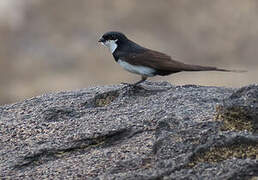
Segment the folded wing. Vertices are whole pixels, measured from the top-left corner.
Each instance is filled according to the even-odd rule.
[[[230,71],[230,70],[215,68],[217,67],[205,66],[193,65],[187,64],[171,59],[171,57],[163,53],[147,49],[146,50],[140,53],[127,53],[127,55],[120,55],[120,59],[129,63],[133,65],[144,66],[150,67],[156,69],[159,75],[166,75],[182,71]]]

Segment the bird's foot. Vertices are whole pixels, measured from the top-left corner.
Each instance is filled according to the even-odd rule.
[[[121,82],[121,85],[129,86],[133,84]]]
[[[124,85],[124,88],[129,88],[136,89],[140,88],[141,90],[142,86],[139,84],[141,83],[132,83],[134,84],[127,83],[123,83],[123,82],[120,84]]]

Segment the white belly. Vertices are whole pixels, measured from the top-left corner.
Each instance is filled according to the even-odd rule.
[[[121,66],[126,70],[130,72],[135,73],[141,75],[147,76],[149,77],[154,76],[155,72],[155,69],[149,67],[141,66],[132,65],[126,62],[119,59],[118,61],[117,61],[120,66]]]

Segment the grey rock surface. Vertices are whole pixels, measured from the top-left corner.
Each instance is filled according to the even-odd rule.
[[[15,179],[114,179],[239,179],[250,179],[258,176],[258,136],[257,132],[258,116],[258,85],[252,85],[238,89],[234,89],[219,87],[205,87],[192,85],[178,86],[173,86],[165,82],[147,82],[138,87],[127,87],[123,85],[96,87],[75,91],[46,94],[13,104],[0,107],[0,178]]]

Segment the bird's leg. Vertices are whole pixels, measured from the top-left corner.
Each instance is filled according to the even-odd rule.
[[[141,76],[141,80],[133,84],[125,83],[121,83],[121,84],[135,87],[139,84],[145,81],[147,78],[146,76]]]
[[[141,83],[145,81],[147,78],[146,76],[142,76],[140,81],[137,82],[132,85],[135,86],[136,86]]]

